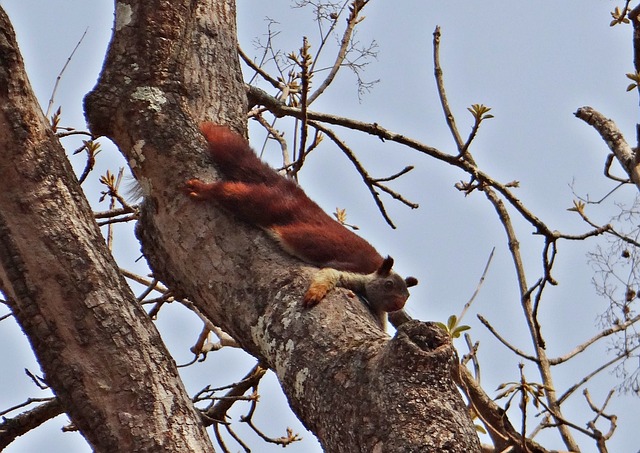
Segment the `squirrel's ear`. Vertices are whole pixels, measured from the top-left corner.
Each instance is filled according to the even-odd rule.
[[[410,287],[415,286],[418,284],[418,280],[414,277],[409,276],[411,277],[405,277],[405,283],[407,287]]]
[[[375,273],[379,275],[385,277],[389,275],[393,266],[394,262],[394,261],[393,257],[387,256],[384,260],[380,267]]]

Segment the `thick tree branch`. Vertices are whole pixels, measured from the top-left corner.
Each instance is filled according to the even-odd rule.
[[[0,165],[2,169],[0,207],[0,288],[6,296],[17,321],[27,335],[50,386],[71,419],[96,451],[210,451],[211,445],[190,400],[180,382],[176,369],[155,328],[138,304],[110,255],[63,149],[42,113],[24,72],[24,66],[8,18],[0,8],[0,124]]]
[[[632,149],[617,126],[612,120],[607,118],[599,112],[589,106],[580,108],[575,112],[575,116],[592,126],[601,136],[633,183],[640,189],[640,160],[636,150]]]

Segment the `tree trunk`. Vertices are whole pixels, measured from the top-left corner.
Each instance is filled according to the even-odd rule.
[[[115,33],[100,81],[85,103],[93,132],[109,135],[126,156],[147,195],[138,233],[146,256],[156,275],[172,288],[176,295],[190,298],[202,312],[276,372],[291,405],[304,424],[316,434],[327,451],[478,451],[479,445],[472,422],[449,373],[455,356],[449,340],[435,325],[405,323],[392,341],[380,330],[359,301],[338,290],[315,309],[301,310],[300,300],[313,270],[281,252],[276,244],[255,228],[240,223],[211,205],[191,202],[182,192],[184,181],[193,177],[209,180],[216,177],[206,157],[205,145],[197,130],[197,123],[205,120],[229,124],[243,131],[246,103],[236,51],[235,6],[233,0],[208,0],[197,5],[185,0],[178,2],[150,1],[134,5],[132,10],[118,10]]]
[[[43,114],[29,84],[11,25],[4,11],[0,8],[0,194],[0,288],[7,298],[16,319],[28,337],[49,384],[76,427],[80,430],[95,451],[104,452],[213,451],[207,434],[178,376],[177,370],[152,323],[141,308],[120,274],[109,252],[63,149]]]

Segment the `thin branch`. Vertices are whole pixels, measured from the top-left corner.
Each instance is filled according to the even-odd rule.
[[[57,398],[47,398],[41,399],[29,399],[30,402],[45,401],[44,403],[13,418],[9,418],[3,417],[2,423],[0,423],[0,450],[2,450],[17,438],[36,428],[47,421],[63,413],[64,411],[61,404]],[[3,414],[7,414],[6,410]]]
[[[577,212],[586,223],[595,228],[594,232],[607,232],[625,242],[636,247],[640,247],[640,242],[630,238],[616,231],[611,224],[608,224],[603,226],[599,226],[594,222],[585,214],[584,209],[576,208],[571,209]]]
[[[253,62],[244,52],[239,45],[237,48],[240,58],[252,69],[261,76],[264,80],[268,82],[275,88],[279,90],[283,90],[283,83],[272,77],[258,65]]]
[[[207,329],[212,332],[218,337],[220,346],[225,346],[229,347],[240,348],[240,346],[236,340],[230,335],[214,324],[188,299],[180,299],[179,302],[184,306],[196,314],[204,324]]]
[[[71,61],[75,53],[81,44],[85,37],[88,31],[88,27],[87,27],[68,58],[66,62],[57,77],[52,92],[50,99],[49,99],[47,111],[45,115],[48,118],[51,113],[51,109],[52,109],[56,92],[60,81],[64,72]]]
[[[535,363],[539,363],[539,359],[533,356],[529,355],[524,352],[513,346],[507,341],[499,334],[497,332],[483,316],[477,315],[478,318],[485,327],[502,343],[509,349],[516,354],[521,357],[527,360],[531,361]]]
[[[607,196],[618,188],[625,184],[632,182],[628,179],[623,179],[611,174],[610,172],[611,168],[615,155],[612,153],[608,154],[605,163],[604,172],[604,176],[621,184],[615,187]],[[603,199],[607,197],[605,196]]]
[[[314,122],[309,123],[314,127],[320,130],[332,140],[343,152],[352,163],[360,174],[371,194],[381,214],[388,224],[393,228],[395,228],[395,224],[391,220],[386,211],[386,209],[378,194],[373,187],[370,177],[365,169],[347,145],[339,139],[335,133],[330,129],[324,126]]]
[[[382,178],[377,178],[373,181],[378,182],[388,182],[397,179],[407,173],[413,170],[415,166],[406,166],[405,168],[398,172],[390,176]]]
[[[576,347],[566,355],[549,360],[551,365],[556,365],[565,362],[579,354],[595,343],[599,340],[618,332],[623,331],[640,320],[640,314],[623,323],[618,324],[613,327],[604,330],[585,342]]]
[[[479,292],[484,282],[487,273],[494,255],[495,247],[493,247],[488,258],[481,276],[479,281],[474,292],[468,302],[466,303],[458,317],[458,323],[460,322],[475,299]]]
[[[99,219],[108,218],[112,218],[120,216],[125,214],[136,213],[137,211],[137,206],[132,206],[128,205],[120,208],[111,209],[107,211],[94,212],[94,218]]]
[[[287,142],[282,134],[273,127],[273,124],[269,124],[262,115],[256,115],[252,117],[261,124],[269,134],[265,140],[264,146],[265,144],[269,137],[270,137],[278,142],[280,146],[282,155],[282,159],[284,168],[288,168],[292,165]]]
[[[465,342],[468,348],[469,352],[462,358],[460,363],[464,366],[470,359],[472,363],[474,371],[474,379],[480,386],[481,382],[480,364],[477,356],[477,352],[479,347],[479,342],[472,343],[470,335],[466,332],[464,335]]]
[[[151,286],[155,279],[144,277],[122,268],[119,269],[123,276],[136,282],[147,287]],[[160,283],[156,282],[153,286],[155,290],[163,294],[169,290],[165,286]]]
[[[464,143],[455,123],[455,118],[449,106],[444,85],[443,72],[440,63],[440,47],[441,31],[439,26],[437,26],[433,34],[433,44],[434,72],[440,101],[445,115],[445,119],[453,136],[455,142],[460,153],[463,151]]]
[[[573,385],[562,394],[558,399],[558,403],[561,404],[579,388],[587,382],[592,378],[602,371],[606,369],[615,363],[625,358],[632,352],[636,350],[640,349],[640,345],[639,345],[629,350],[626,354],[621,354],[615,357],[604,364],[600,366],[595,369],[590,373],[583,377],[580,381]]]
[[[347,26],[342,38],[340,47],[337,53],[335,61],[329,73],[319,86],[308,98],[308,105],[312,104],[326,89],[331,84],[342,65],[346,57],[353,32],[356,25],[364,19],[358,16],[362,9],[367,5],[369,0],[354,0],[350,7],[350,14],[347,20]]]
[[[607,453],[606,441],[612,437],[617,427],[617,415],[605,414],[604,410],[609,402],[614,393],[612,389],[605,400],[605,401],[600,408],[593,403],[587,389],[585,389],[583,393],[588,404],[592,411],[596,413],[594,419],[588,422],[587,425],[593,432],[593,437],[596,439],[597,445],[601,453]],[[596,423],[599,417],[603,417],[609,421],[609,430],[605,435],[596,427]]]
[[[320,58],[320,56],[330,37],[332,35],[336,28],[340,17],[346,8],[350,0],[346,0],[339,9],[334,10],[332,15],[327,16],[321,13],[319,8],[316,8],[316,19],[321,39],[317,51],[313,60],[313,64],[311,68],[311,72],[316,72],[316,65]],[[322,19],[331,19],[331,25],[325,34],[322,29]]]

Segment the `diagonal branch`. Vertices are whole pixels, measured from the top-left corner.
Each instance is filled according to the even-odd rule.
[[[18,437],[23,435],[51,419],[56,417],[64,412],[63,408],[60,402],[57,398],[52,398],[42,404],[13,418],[9,418],[3,417],[3,421],[0,424],[0,451],[6,447]]]
[[[535,227],[538,234],[550,237],[555,237],[558,233],[553,231],[527,208],[509,189],[509,184],[502,184],[480,170],[468,160],[459,159],[457,155],[451,155],[406,136],[387,129],[376,123],[365,122],[335,115],[308,110],[306,114],[309,121],[328,123],[363,132],[377,137],[383,140],[389,140],[403,145],[461,169],[486,185],[491,186],[503,195],[507,200],[523,217],[527,221]],[[290,116],[301,119],[302,115],[301,109],[288,106],[257,87],[247,86],[248,95],[254,102],[258,102],[269,109],[275,116]]]
[[[330,129],[316,122],[310,122],[311,125],[325,134],[341,149],[356,168],[370,192],[380,212],[387,223],[394,229],[395,225],[389,216],[383,203],[376,189],[376,187],[388,193],[394,198],[415,209],[418,205],[407,200],[399,194],[379,183],[385,179],[378,180],[371,177],[349,147]],[[386,179],[392,179],[408,171],[406,169]]]
[[[350,7],[350,13],[347,19],[347,26],[342,38],[340,48],[337,54],[336,59],[327,76],[318,87],[308,98],[308,105],[312,103],[322,94],[335,78],[347,55],[355,26],[364,19],[359,16],[360,11],[367,5],[369,0],[354,0]]]
[[[613,327],[603,330],[593,337],[576,347],[571,351],[563,356],[551,359],[549,361],[551,365],[556,365],[567,361],[582,352],[601,339],[621,331],[625,330],[632,325],[640,321],[640,314],[623,323],[617,324]]]

